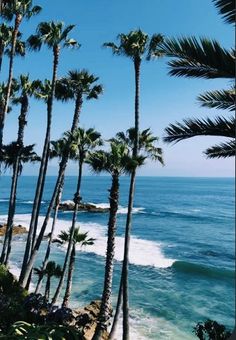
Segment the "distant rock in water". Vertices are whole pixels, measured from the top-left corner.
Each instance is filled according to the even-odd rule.
[[[13,226],[13,235],[23,234],[27,233],[27,229],[21,225],[16,225],[18,226]],[[6,229],[7,225],[5,224],[1,225],[0,226],[0,236],[4,236],[6,232]]]
[[[107,207],[100,207],[94,204],[90,203],[85,203],[81,202],[79,206],[79,211],[83,211],[95,213],[104,213],[109,212],[109,208]],[[73,201],[69,200],[62,202],[59,206],[59,210],[64,211],[73,211],[74,209],[75,204]]]

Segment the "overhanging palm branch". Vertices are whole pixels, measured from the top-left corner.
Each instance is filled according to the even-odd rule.
[[[183,140],[197,136],[219,136],[235,138],[235,119],[233,116],[229,118],[217,117],[214,119],[207,118],[205,119],[187,119],[183,120],[183,123],[170,124],[165,130],[167,135],[163,138],[164,142],[171,143],[176,143]]]
[[[167,56],[177,58],[167,63],[170,67],[169,74],[173,76],[198,77],[207,79],[222,78],[235,78],[235,51],[224,49],[217,41],[204,38],[198,39],[194,37],[183,37],[178,39],[173,38],[165,40],[162,44],[162,50]]]
[[[235,8],[236,4],[235,0],[213,0],[213,2],[226,23],[235,23],[236,12]]]
[[[230,140],[230,141],[222,143],[221,143],[218,145],[213,146],[209,148],[204,152],[207,156],[209,158],[225,158],[232,157],[236,155],[236,145],[235,140]]]
[[[235,109],[235,89],[233,88],[229,90],[210,91],[206,92],[203,94],[198,96],[198,101],[200,102],[201,106],[205,107],[221,109],[232,111],[236,110]]]

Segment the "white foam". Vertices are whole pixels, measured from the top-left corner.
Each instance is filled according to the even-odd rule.
[[[137,265],[147,266],[151,266],[159,268],[165,268],[169,267],[173,264],[175,260],[167,258],[163,255],[162,250],[161,244],[153,241],[145,240],[132,236],[130,244],[130,254],[129,259],[130,263]],[[100,256],[105,257],[106,251],[107,239],[106,235],[107,231],[107,227],[96,223],[78,223],[80,226],[82,232],[89,232],[89,236],[96,239],[94,245],[85,247],[80,250],[84,252],[94,253]],[[116,236],[115,259],[118,261],[122,261],[123,257],[124,237]],[[23,225],[27,228],[29,227],[30,219],[30,214],[15,215],[14,223]],[[56,224],[55,230],[55,234],[59,234],[63,230],[68,230],[71,225],[71,221],[67,221],[59,219]],[[50,232],[52,222],[51,218],[46,230],[45,234]],[[43,222],[44,218],[43,216],[39,216],[39,230]],[[0,216],[0,223],[2,223],[6,220],[7,216]]]
[[[8,202],[10,200],[8,199],[0,199],[0,202]]]
[[[89,202],[89,204],[91,204],[97,207],[97,208],[101,208],[106,209],[110,207],[109,203],[95,203]],[[121,214],[127,214],[128,208],[126,207],[122,207],[124,206],[119,205],[118,212],[116,213]],[[144,210],[144,208],[140,207],[133,207],[133,213],[138,213]]]

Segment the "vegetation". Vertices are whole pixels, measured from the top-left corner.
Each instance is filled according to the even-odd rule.
[[[96,240],[86,232],[82,232],[78,226],[79,210],[82,200],[84,166],[88,166],[92,173],[107,173],[110,178],[106,252],[103,287],[95,316],[96,322],[92,326],[93,332],[92,336],[93,340],[105,339],[108,335],[111,316],[111,301],[113,293],[113,277],[117,227],[117,218],[120,196],[120,178],[124,175],[129,177],[129,190],[127,194],[128,209],[126,217],[123,258],[120,275],[119,291],[109,339],[114,339],[120,314],[122,309],[122,340],[130,340],[129,258],[132,226],[132,219],[137,171],[148,159],[164,165],[162,149],[158,145],[159,139],[153,135],[150,128],[140,129],[140,85],[143,62],[163,57],[168,57],[169,75],[179,77],[210,79],[225,79],[232,82],[235,76],[235,51],[221,46],[217,41],[206,38],[185,37],[179,38],[166,38],[161,34],[148,35],[140,29],[117,35],[118,43],[108,42],[102,45],[110,49],[114,55],[129,58],[134,68],[134,123],[132,127],[104,141],[100,133],[94,128],[82,128],[80,118],[86,101],[100,98],[103,92],[103,87],[99,82],[99,78],[86,69],[72,69],[60,77],[59,69],[63,61],[61,53],[63,48],[80,49],[80,44],[69,35],[75,32],[75,25],[66,25],[58,20],[39,23],[34,34],[30,35],[27,40],[23,42],[22,23],[40,13],[42,8],[34,4],[34,0],[2,0],[0,4],[0,74],[7,74],[6,80],[0,82],[0,161],[1,171],[10,171],[12,175],[9,197],[6,231],[3,239],[0,260],[0,339],[85,339],[81,332],[81,327],[85,327],[89,315],[75,316],[69,307],[72,291],[74,272],[77,266],[77,256],[81,247],[92,245],[96,246]],[[207,149],[205,153],[208,158],[225,158],[235,156],[235,119],[232,115],[202,118],[191,118],[169,125],[165,130],[164,142],[174,143],[197,136],[216,136],[225,138],[222,142]],[[18,200],[17,194],[19,179],[25,163],[35,163],[39,162],[39,168],[30,222],[21,265],[19,279],[15,278],[8,270],[12,255],[13,237],[13,228]],[[48,79],[31,79],[31,74],[22,74],[15,80],[15,58],[33,51],[39,53],[45,46],[52,55],[51,74]],[[63,194],[66,170],[69,161],[75,162],[77,169],[77,181],[74,194],[71,227],[55,236],[59,208]],[[45,130],[42,134],[42,153],[40,157],[35,151],[35,144],[26,145],[25,134],[30,106],[32,98],[42,101],[45,105]],[[235,107],[235,85],[231,83],[228,88],[205,92],[197,97],[201,107],[232,112]],[[55,100],[64,103],[71,102],[74,108],[70,116],[66,111],[65,120],[71,119],[70,130],[62,133],[61,138],[53,141],[52,134],[56,117],[54,108]],[[38,223],[49,162],[54,158],[58,158],[58,173],[51,197],[46,206],[43,222],[40,228]],[[200,339],[227,339],[231,333],[215,321],[208,320],[204,323],[198,323],[194,330],[195,335]],[[231,0],[212,0],[225,22],[229,24],[235,24],[235,2]],[[4,144],[6,115],[15,109],[19,107],[16,136],[12,142]],[[63,263],[59,264],[52,260],[54,243],[58,243],[66,248]],[[35,269],[36,262],[43,241],[47,246],[41,266]],[[29,293],[30,284],[35,276],[38,277],[34,293]],[[48,226],[50,231],[48,235],[44,235]],[[57,281],[57,285],[52,285],[52,280]],[[48,225],[52,216],[52,225]],[[59,297],[63,296],[61,303]],[[56,306],[59,300],[60,306]]]
[[[217,41],[204,38],[198,39],[194,37],[185,37],[177,39],[166,39],[162,46],[163,51],[167,56],[175,58],[168,63],[170,69],[169,74],[173,76],[182,77],[213,79],[224,78],[234,82],[235,74],[235,51],[232,49],[228,50],[222,47]],[[235,116],[226,117],[220,116],[215,118],[196,119],[196,118],[185,119],[182,123],[178,122],[170,125],[165,129],[166,135],[163,140],[168,143],[176,143],[183,140],[197,136],[218,136],[227,137],[226,141],[208,148],[205,153],[208,158],[223,158],[235,156]],[[233,111],[235,107],[235,86],[233,85],[228,89],[212,91],[201,94],[198,98],[200,105],[204,107]],[[215,3],[220,12],[228,23],[235,23],[235,2],[231,0],[227,1],[223,0],[216,0]]]

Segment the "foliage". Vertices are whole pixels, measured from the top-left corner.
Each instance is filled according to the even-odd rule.
[[[225,326],[217,323],[216,321],[208,320],[202,323],[198,323],[194,328],[194,332],[197,337],[201,340],[228,340],[232,333],[229,331],[227,331]]]
[[[58,340],[62,339],[67,340],[78,340],[83,338],[78,331],[71,327],[58,324],[50,324],[42,325],[30,324],[26,322],[22,321],[18,321],[12,325],[8,333],[4,336],[0,336],[0,338],[23,339],[32,339],[49,340],[54,339],[54,340],[58,339]]]
[[[18,320],[20,315],[23,320],[25,316],[25,310],[24,312],[23,304],[24,300],[27,295],[27,291],[21,288],[19,284],[13,275],[9,272],[5,266],[0,265],[0,330],[4,331],[8,329],[11,324]]]

